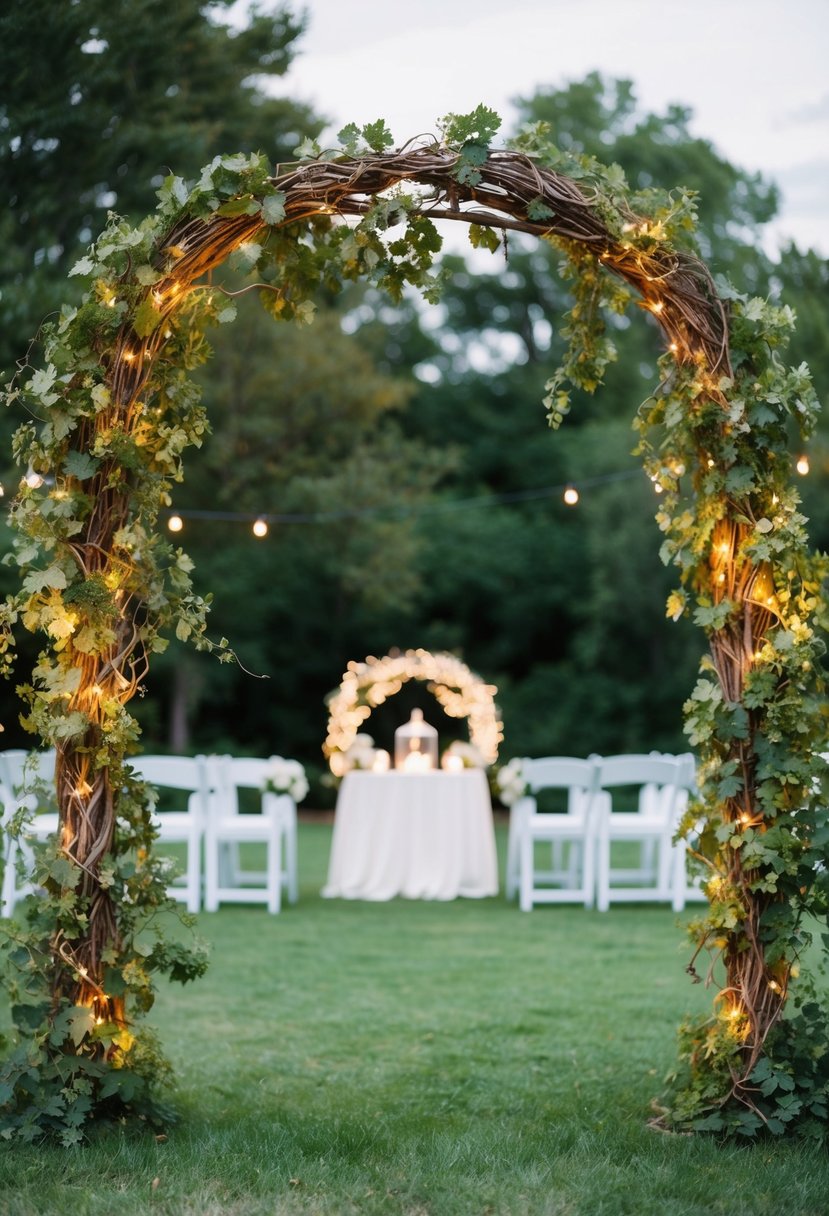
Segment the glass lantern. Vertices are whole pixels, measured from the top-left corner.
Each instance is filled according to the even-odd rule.
[[[414,709],[408,722],[395,731],[395,769],[404,772],[427,772],[437,768],[438,758],[438,734],[436,729],[424,721],[421,709]]]

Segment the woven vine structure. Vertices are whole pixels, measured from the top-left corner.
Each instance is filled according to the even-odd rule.
[[[276,173],[272,183],[284,194],[285,217],[280,226],[298,225],[321,217],[363,217],[383,193],[408,183],[421,194],[415,209],[422,215],[558,239],[578,245],[633,288],[657,322],[678,365],[698,367],[709,400],[720,401],[719,379],[730,374],[727,315],[706,267],[693,256],[659,247],[634,247],[612,235],[592,191],[514,151],[489,152],[474,186],[458,182],[459,154],[437,146],[412,146],[391,153],[304,163]],[[102,951],[118,930],[109,892],[98,884],[98,867],[112,840],[115,807],[108,769],[90,772],[87,750],[96,746],[95,706],[109,697],[127,702],[142,681],[148,662],[138,643],[137,624],[152,607],[131,599],[128,581],[121,598],[116,638],[105,661],[96,655],[84,663],[75,703],[94,723],[86,740],[72,739],[59,747],[58,784],[64,844],[83,872],[84,891],[90,898],[89,939],[71,957],[81,977],[80,987],[64,993],[83,1006],[97,1001]],[[739,525],[726,524],[715,538],[710,565],[704,559],[696,571],[697,589],[705,586],[742,604],[733,624],[712,637],[713,659],[725,696],[738,701],[748,657],[756,650],[775,613],[766,570],[732,560],[740,545]],[[173,227],[158,244],[155,267],[164,276],[145,292],[163,318],[179,308],[194,285],[244,243],[252,241],[265,226],[261,211],[251,215],[186,219]],[[148,339],[141,338],[126,320],[114,345],[100,352],[112,398],[77,437],[80,450],[94,441],[95,431],[118,426],[130,433],[139,423],[152,362],[165,345],[165,324],[159,324]],[[754,935],[753,949],[726,957],[727,990],[738,994],[751,1034],[746,1033],[741,1071],[732,1078],[737,1089],[753,1068],[769,1030],[780,1013],[785,991],[772,991],[765,979],[758,924],[769,896],[749,900],[747,932]],[[129,499],[103,464],[87,487],[96,504],[87,530],[72,543],[76,558],[85,573],[118,580],[120,573],[112,539],[128,521]],[[732,744],[745,779],[742,794],[724,804],[727,820],[754,814],[755,761],[749,740]],[[734,850],[729,879],[738,890],[747,890],[738,850]],[[619,204],[617,215],[631,231],[646,223]],[[535,220],[539,201],[548,209],[542,222]],[[118,1009],[108,1008],[108,1017],[119,1017]]]

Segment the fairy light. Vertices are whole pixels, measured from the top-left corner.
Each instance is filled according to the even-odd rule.
[[[808,457],[804,454],[798,458],[795,466],[798,473],[802,476],[808,475],[810,471],[810,463]]]
[[[173,514],[175,515],[170,516],[167,522],[168,530],[174,533],[177,533],[182,531],[184,524],[181,516]]]
[[[563,496],[563,502],[569,506],[574,506],[578,504],[580,497],[578,490],[573,486],[568,486],[565,490]]]
[[[266,521],[263,517],[259,517],[254,522],[252,526],[253,535],[258,538],[264,538],[268,533],[268,525]]]
[[[31,489],[36,489],[41,487],[44,483],[44,477],[40,474],[30,468],[23,479],[24,483]]]

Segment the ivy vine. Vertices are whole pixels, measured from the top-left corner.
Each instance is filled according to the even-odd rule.
[[[6,933],[2,956],[13,998],[16,1040],[0,1071],[0,1130],[5,1138],[54,1135],[71,1145],[100,1118],[164,1118],[155,1083],[166,1071],[142,1016],[152,1005],[154,975],[191,980],[205,969],[203,948],[169,931],[168,873],[152,851],[151,790],[134,780],[127,761],[139,733],[127,707],[171,633],[232,662],[228,643],[207,634],[209,603],[192,590],[192,561],[157,530],[188,445],[200,444],[208,425],[189,373],[208,357],[207,330],[235,318],[233,292],[210,274],[227,261],[276,319],[311,323],[316,291],[360,277],[398,299],[409,285],[434,301],[440,291],[438,217],[468,223],[472,244],[496,249],[509,229],[532,233],[558,247],[574,301],[564,325],[569,350],[548,383],[548,420],[557,427],[570,409],[570,386],[596,390],[615,351],[603,318],[638,299],[667,336],[660,384],[636,417],[642,462],[664,491],[658,516],[664,560],[679,571],[668,614],[693,613],[710,646],[687,706],[688,735],[700,754],[700,797],[683,826],[709,896],[708,911],[692,924],[694,979],[704,955],[717,992],[711,1016],[681,1028],[679,1069],[658,1117],[664,1126],[747,1135],[796,1130],[823,1140],[829,1131],[829,1035],[825,1011],[798,968],[812,930],[829,912],[829,831],[820,784],[826,723],[821,670],[825,560],[811,553],[790,475],[789,432],[809,433],[817,408],[806,368],[787,369],[782,357],[793,320],[790,311],[715,282],[693,253],[694,203],[688,193],[631,192],[620,169],[558,151],[543,124],[527,130],[506,150],[493,147],[499,118],[482,105],[472,115],[446,117],[438,141],[393,151],[385,122],[343,128],[333,151],[308,142],[276,174],[263,156],[216,157],[194,184],[168,177],[156,213],[135,228],[116,216],[72,271],[88,284],[83,301],[43,327],[36,350],[5,393],[5,403],[27,412],[13,445],[24,476],[11,512],[21,587],[0,609],[0,663],[11,671],[15,627],[46,637],[31,680],[20,688],[27,728],[57,750],[58,839],[37,860],[38,895]]]

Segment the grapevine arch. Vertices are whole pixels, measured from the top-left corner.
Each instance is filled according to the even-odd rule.
[[[20,983],[44,1017],[24,1020],[24,1048],[6,1066],[8,1124],[14,1131],[34,1119],[43,1131],[77,1128],[86,1111],[134,1111],[149,1103],[152,1073],[133,1014],[151,1003],[153,970],[184,980],[199,974],[204,962],[160,937],[147,952],[146,918],[164,905],[164,876],[151,857],[147,791],[134,783],[124,762],[136,732],[127,708],[167,627],[230,660],[227,645],[206,639],[206,605],[192,593],[189,560],[156,532],[185,445],[199,441],[205,422],[186,372],[203,358],[205,326],[233,319],[232,299],[206,277],[232,255],[260,271],[264,304],[280,319],[308,321],[314,287],[362,276],[398,297],[407,282],[434,299],[435,217],[467,223],[474,243],[493,247],[513,229],[556,244],[573,284],[569,353],[548,384],[548,419],[558,426],[569,408],[568,383],[595,389],[612,351],[600,317],[636,297],[665,334],[661,383],[638,417],[644,466],[665,491],[659,515],[665,560],[678,567],[681,585],[668,602],[672,617],[693,609],[710,645],[687,710],[691,741],[700,747],[705,828],[693,841],[707,876],[710,912],[693,928],[698,951],[709,950],[719,991],[712,1016],[683,1031],[685,1082],[663,1117],[667,1124],[746,1132],[782,1130],[797,1116],[826,1132],[826,1029],[808,1004],[783,1020],[808,913],[826,913],[827,896],[813,751],[820,734],[818,663],[822,565],[810,554],[789,473],[785,429],[792,418],[807,433],[816,411],[806,369],[786,370],[778,355],[791,319],[786,311],[720,286],[686,245],[694,210],[687,196],[633,195],[617,168],[562,156],[537,129],[509,149],[492,149],[495,116],[483,109],[448,122],[442,138],[391,151],[383,124],[343,130],[343,147],[273,172],[263,157],[217,157],[193,188],[173,176],[163,185],[158,213],[136,229],[116,219],[72,271],[90,280],[83,303],[46,331],[44,366],[24,368],[6,399],[22,399],[34,417],[16,436],[17,458],[32,471],[13,506],[23,586],[3,607],[4,652],[16,621],[48,638],[26,696],[30,727],[56,748],[61,837],[41,876],[47,893],[14,941],[30,962]],[[809,1035],[824,1048],[795,1073],[797,1036]],[[65,1086],[66,1058],[83,1059],[84,1086]],[[41,1090],[30,1098],[33,1043]]]

